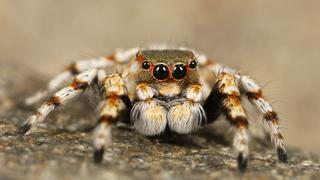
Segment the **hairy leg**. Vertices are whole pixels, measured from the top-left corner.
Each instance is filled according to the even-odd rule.
[[[234,75],[227,73],[221,73],[217,78],[217,86],[219,94],[222,98],[222,108],[225,115],[230,124],[235,127],[236,131],[234,138],[233,145],[236,152],[238,156],[238,167],[240,171],[244,171],[246,169],[249,152],[249,137],[247,116],[245,111],[241,104],[240,92],[238,83]]]
[[[209,124],[213,122],[218,119],[218,118],[221,114],[222,110],[222,104],[223,96],[219,93],[219,89],[218,88],[215,84],[211,91],[204,104],[203,107],[206,113],[207,117],[207,123]]]
[[[71,84],[69,86],[62,89],[54,94],[48,101],[43,104],[36,110],[34,114],[30,116],[22,126],[18,129],[18,133],[22,134],[26,134],[33,126],[39,123],[44,121],[48,114],[53,111],[57,107],[66,103],[73,99],[83,92],[92,82],[96,76],[97,72],[97,70],[96,69],[92,69],[81,73],[75,77]]]
[[[274,142],[275,147],[277,150],[279,160],[283,162],[287,162],[287,155],[286,150],[284,144],[284,139],[283,135],[279,126],[279,121],[276,111],[275,113],[273,109],[271,106],[263,97],[261,88],[249,77],[247,76],[241,76],[240,80],[242,89],[245,93],[252,104],[256,106],[260,113],[262,113],[265,121],[268,125],[271,133],[272,139]]]
[[[61,87],[65,83],[69,81],[75,76],[80,73],[90,69],[101,69],[112,66],[118,64],[120,64],[128,62],[132,56],[136,54],[138,50],[138,48],[134,48],[124,51],[118,51],[112,55],[104,57],[95,58],[93,59],[81,60],[71,64],[65,68],[65,70],[59,74],[49,81],[49,82],[46,89],[42,91],[40,91],[29,97],[25,99],[25,104],[30,105],[36,103]]]
[[[126,111],[130,111],[131,107],[131,103],[128,97],[127,88],[125,82],[120,74],[112,74],[107,76],[103,70],[100,70],[98,74],[99,84],[103,85],[103,93],[105,97],[104,103],[101,109],[100,117],[98,126],[95,129],[93,133],[93,143],[95,151],[94,154],[94,161],[99,164],[103,159],[104,150],[109,147],[112,141],[111,136],[112,136],[111,131],[111,125],[119,121],[121,115]]]
[[[259,111],[259,112],[263,114],[265,122],[268,124],[271,134],[273,143],[274,142],[278,155],[278,159],[283,162],[287,162],[287,155],[284,143],[284,138],[283,134],[279,125],[279,120],[277,114],[273,109],[269,103],[265,100],[262,94],[262,90],[256,82],[248,76],[242,75],[235,70],[231,68],[227,67],[215,62],[207,60],[204,60],[202,65],[203,67],[212,71],[216,77],[222,73],[228,73],[234,75],[240,85],[240,89],[244,92],[253,105],[255,105]],[[217,96],[214,94],[210,95],[208,99],[217,99]]]

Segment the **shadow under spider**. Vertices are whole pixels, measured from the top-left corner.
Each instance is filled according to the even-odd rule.
[[[223,134],[219,134],[212,132],[208,130],[203,129],[198,132],[190,134],[183,135],[172,132],[170,130],[166,130],[166,132],[161,135],[157,136],[147,137],[150,141],[155,142],[156,142],[178,146],[190,148],[193,147],[197,148],[201,148],[205,147],[208,143],[212,143],[217,144],[224,146],[229,146],[230,144],[227,140]]]

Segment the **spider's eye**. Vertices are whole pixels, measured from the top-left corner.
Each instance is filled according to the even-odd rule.
[[[186,66],[183,64],[176,64],[173,69],[172,75],[174,78],[180,80],[178,79],[183,79],[186,75],[187,73]]]
[[[167,66],[163,64],[159,64],[155,66],[153,73],[154,77],[159,80],[163,80],[167,78],[169,74],[169,71]]]
[[[144,61],[142,64],[142,68],[145,69],[149,69],[150,67],[150,63],[148,61]]]
[[[197,62],[194,60],[192,60],[189,65],[189,66],[191,69],[195,69],[197,65]]]

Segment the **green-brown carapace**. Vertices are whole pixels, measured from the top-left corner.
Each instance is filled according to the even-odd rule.
[[[137,72],[136,79],[136,84],[146,83],[156,87],[159,91],[159,96],[170,97],[175,97],[181,94],[182,90],[187,88],[191,84],[196,84],[200,85],[199,78],[199,73],[197,69],[197,62],[194,55],[191,51],[183,50],[142,50],[137,55],[137,67],[139,67],[139,70],[132,73]]]
[[[209,60],[206,56],[188,48],[174,48],[163,47],[159,48],[135,48],[123,51],[118,51],[110,56],[78,61],[68,66],[65,71],[59,74],[50,81],[46,89],[25,100],[28,105],[36,103],[45,97],[50,96],[49,100],[42,104],[26,121],[17,131],[21,134],[25,134],[36,125],[44,121],[47,115],[58,107],[77,97],[86,89],[97,84],[101,87],[102,103],[98,125],[93,132],[94,160],[98,163],[103,160],[103,152],[112,143],[111,134],[111,125],[121,122],[127,123],[138,132],[147,136],[155,136],[170,131],[181,134],[188,134],[196,131],[205,125],[212,123],[222,114],[235,130],[233,146],[237,156],[238,166],[241,171],[246,170],[249,153],[249,136],[247,115],[240,99],[247,97],[264,117],[264,121],[269,125],[271,134],[280,160],[286,163],[287,157],[282,132],[280,131],[278,117],[268,102],[263,98],[261,89],[250,77],[243,75],[232,69],[215,62]],[[122,72],[110,71],[120,65],[124,67]],[[70,81],[70,85],[60,89],[66,81]]]

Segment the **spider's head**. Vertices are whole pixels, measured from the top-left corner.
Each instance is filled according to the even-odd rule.
[[[180,82],[192,79],[197,77],[197,62],[193,53],[193,52],[186,50],[142,50],[137,53],[136,57],[136,61],[139,67],[138,76],[138,81],[142,82],[153,83],[151,82],[157,83]]]
[[[198,82],[198,74],[197,61],[193,52],[186,50],[174,50],[143,50],[138,52],[135,58],[134,63],[137,84],[146,83],[157,89],[162,96],[168,96],[172,97],[177,95],[181,93],[183,88],[189,85]]]

